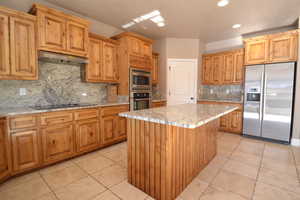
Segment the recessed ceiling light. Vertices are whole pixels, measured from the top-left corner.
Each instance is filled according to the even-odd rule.
[[[163,27],[165,26],[165,23],[163,22],[161,22],[156,24],[158,25],[156,26]]]
[[[241,26],[241,24],[235,24],[231,27],[235,29],[242,27]]]
[[[229,0],[220,0],[217,5],[220,7],[224,7],[229,4]]]
[[[155,10],[151,12],[141,16],[141,18],[143,18],[145,20],[149,19],[156,16],[160,15],[160,11],[159,10]]]

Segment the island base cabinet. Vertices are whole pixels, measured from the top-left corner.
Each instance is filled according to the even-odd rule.
[[[128,182],[140,189],[152,197],[158,200],[172,200],[176,198],[209,162],[213,159],[216,154],[217,146],[217,131],[219,124],[219,120],[215,120],[197,128],[191,129],[162,124],[127,118],[128,161]]]
[[[43,128],[42,133],[43,158],[44,164],[48,164],[56,162],[73,156],[75,151],[74,144],[75,139],[73,131],[73,125],[71,124],[64,124],[60,125],[56,125],[52,127]]]
[[[21,173],[21,172],[25,171],[39,167],[40,163],[39,153],[40,151],[38,136],[38,134],[36,130],[28,130],[30,131],[25,131],[21,132],[13,133],[11,137],[12,145],[12,150],[13,170],[13,174]]]

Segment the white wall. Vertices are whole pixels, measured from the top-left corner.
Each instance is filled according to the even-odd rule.
[[[243,45],[243,41],[242,37],[235,37],[237,38],[232,38],[225,40],[218,41],[207,43],[205,46],[205,53],[212,53],[220,51],[225,51],[234,48],[242,47]]]
[[[28,12],[34,3],[39,3],[62,11],[66,13],[81,17],[86,19],[90,21],[91,23],[90,30],[91,32],[99,34],[103,36],[110,37],[119,33],[123,31],[122,30],[118,28],[104,23],[84,16],[70,10],[65,9],[61,7],[59,7],[44,0],[3,0],[1,1],[0,2],[0,6],[2,6],[21,11],[26,12]]]

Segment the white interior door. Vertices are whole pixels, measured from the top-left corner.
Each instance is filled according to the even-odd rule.
[[[196,103],[197,101],[197,59],[168,59],[168,82],[167,99],[168,105],[173,105],[191,103]]]

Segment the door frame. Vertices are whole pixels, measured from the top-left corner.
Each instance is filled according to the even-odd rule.
[[[170,82],[170,68],[169,68],[171,63],[174,62],[193,62],[194,64],[194,86],[195,84],[194,91],[195,97],[194,97],[197,104],[198,94],[198,63],[198,59],[178,59],[170,58],[168,59],[167,60],[167,80],[166,89],[167,105],[170,100],[169,91],[171,83]]]

